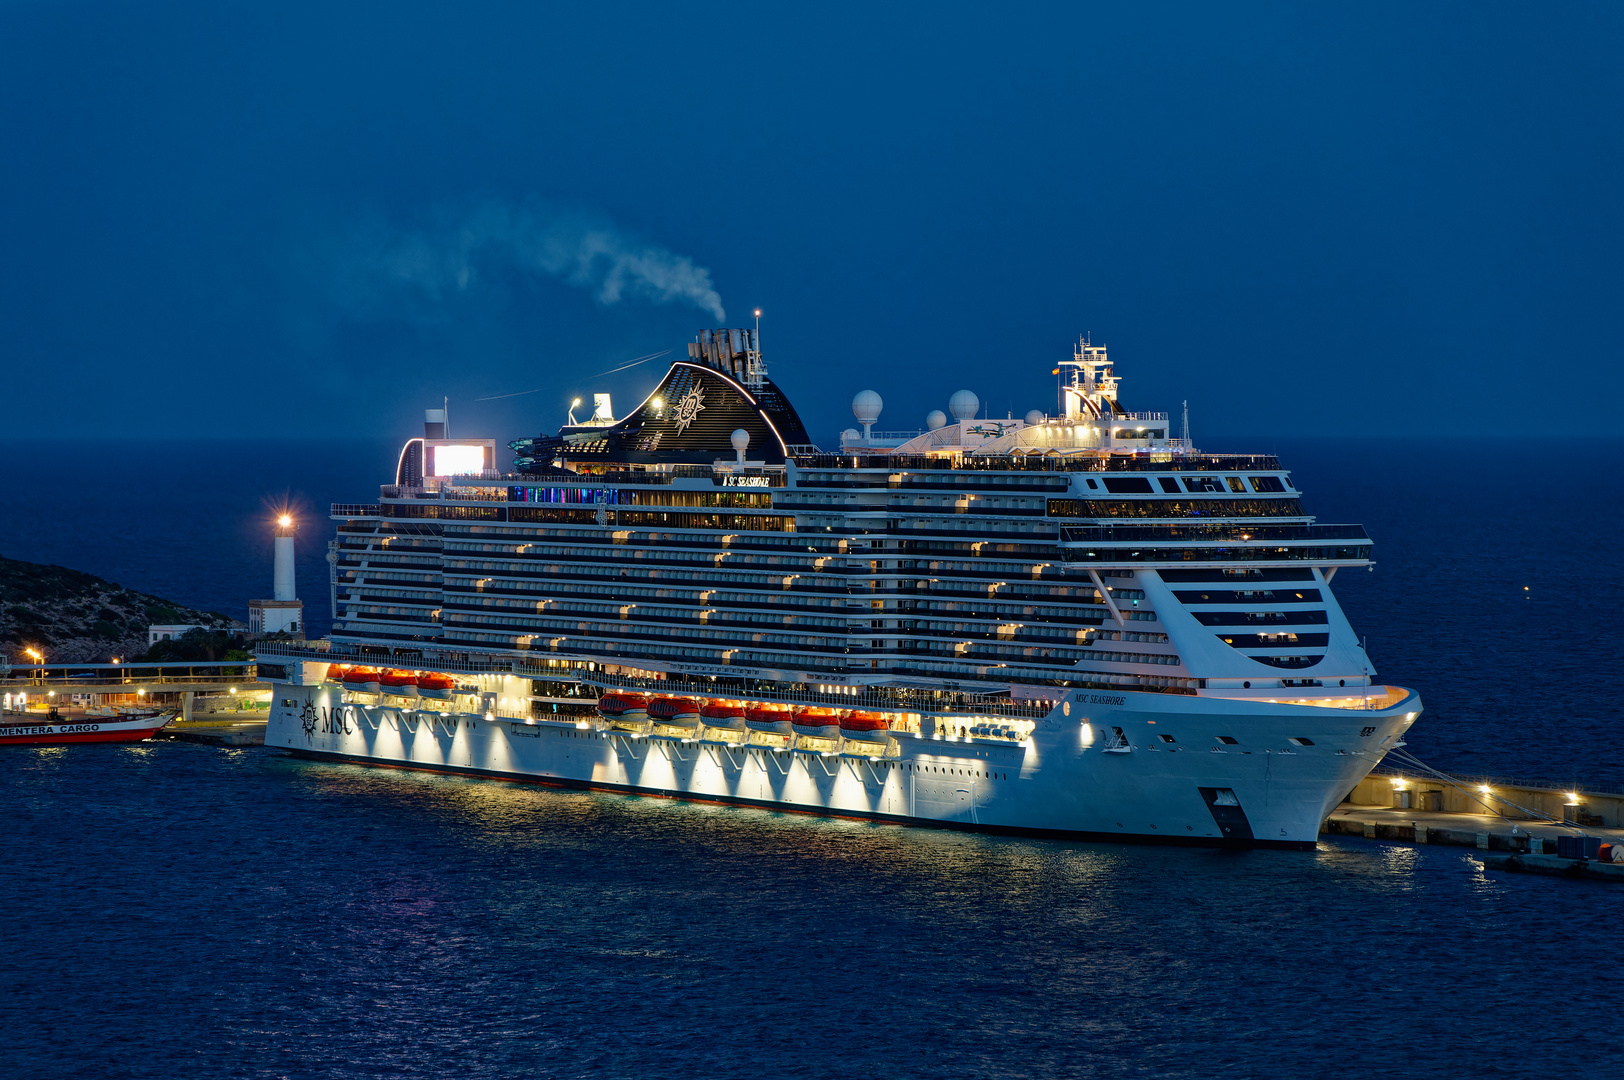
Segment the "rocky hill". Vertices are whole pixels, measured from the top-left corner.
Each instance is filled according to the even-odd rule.
[[[30,646],[39,649],[50,662],[105,662],[115,656],[132,657],[147,650],[147,627],[151,624],[192,624],[224,629],[238,624],[223,614],[198,611],[155,596],[133,591],[93,575],[53,565],[43,565],[0,557],[0,649],[14,663],[30,662],[22,650]]]

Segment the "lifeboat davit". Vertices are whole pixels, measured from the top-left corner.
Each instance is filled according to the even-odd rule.
[[[746,728],[745,711],[743,706],[735,702],[710,700],[701,705],[699,711],[701,720],[707,728],[740,731]]]
[[[381,673],[379,680],[383,692],[391,694],[407,696],[416,696],[417,690],[417,683],[415,674],[406,671],[392,670],[386,670]]]
[[[768,703],[750,705],[745,712],[745,724],[751,730],[788,735],[792,733],[791,711],[788,705]]]
[[[828,708],[815,707],[795,709],[792,720],[792,727],[796,733],[807,736],[833,738],[838,735],[840,718],[839,711]]]
[[[863,711],[854,711],[842,718],[839,724],[840,733],[845,740],[868,743],[883,744],[888,740],[889,721],[883,714]]]
[[[700,719],[699,705],[692,699],[688,698],[655,697],[647,702],[647,716],[657,723],[690,728],[698,726]]]
[[[381,684],[382,672],[374,668],[356,667],[348,670],[342,677],[342,681],[346,689],[363,692],[376,693],[381,692]]]
[[[423,697],[445,700],[452,698],[455,690],[455,680],[450,676],[444,674],[431,672],[418,675],[414,681],[419,695]]]
[[[612,692],[603,695],[596,703],[599,714],[612,721],[641,721],[648,718],[649,700],[645,695]]]

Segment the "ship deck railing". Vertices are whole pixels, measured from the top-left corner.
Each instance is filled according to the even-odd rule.
[[[1151,525],[1135,524],[1113,525],[1065,525],[1060,528],[1060,545],[1142,541],[1181,540],[1197,542],[1368,540],[1368,534],[1362,525],[1249,525],[1200,523],[1195,524]]]
[[[883,469],[891,472],[912,471],[1025,471],[1058,473],[1081,472],[1123,472],[1142,471],[1163,472],[1280,470],[1278,458],[1272,455],[1215,455],[1160,450],[1131,454],[1083,454],[1068,456],[1016,455],[941,457],[890,454],[886,455],[857,453],[796,455],[793,460],[801,469]]]

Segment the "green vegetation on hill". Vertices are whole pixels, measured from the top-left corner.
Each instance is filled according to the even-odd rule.
[[[164,599],[130,590],[90,574],[52,565],[43,565],[0,557],[0,648],[15,663],[30,662],[22,650],[35,647],[51,662],[101,662],[115,657],[132,658],[147,651],[147,627],[152,624],[196,624],[217,632],[232,629],[233,621],[225,614],[197,611]]]

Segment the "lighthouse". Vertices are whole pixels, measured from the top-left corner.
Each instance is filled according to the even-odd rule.
[[[283,513],[277,518],[274,541],[273,598],[249,600],[249,625],[251,635],[262,636],[281,633],[301,639],[305,636],[302,602],[296,598],[294,541],[297,526],[290,514]]]

